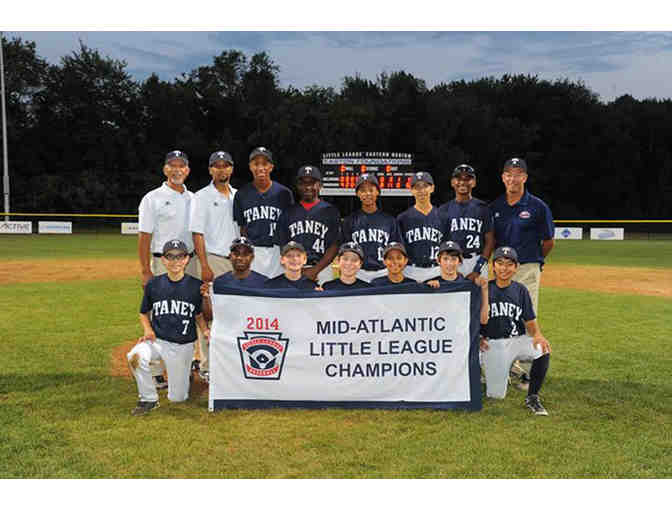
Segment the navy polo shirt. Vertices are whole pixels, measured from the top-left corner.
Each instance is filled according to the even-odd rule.
[[[520,263],[538,262],[543,266],[544,260],[542,254],[541,241],[554,238],[554,225],[551,210],[543,200],[525,191],[520,200],[512,206],[507,203],[505,194],[496,199],[489,206],[492,212],[495,235],[495,248],[502,246],[511,246],[517,251]]]

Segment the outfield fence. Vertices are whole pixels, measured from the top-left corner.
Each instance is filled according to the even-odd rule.
[[[132,224],[137,224],[138,214],[99,214],[77,213],[6,213],[1,216],[9,217],[10,223],[24,222],[24,226],[12,227],[11,232],[6,222],[0,221],[0,234],[13,234],[20,230],[34,234],[38,234],[40,222],[54,222],[71,223],[71,234],[91,233],[110,234],[114,233],[121,234],[123,223]],[[624,240],[672,240],[672,219],[640,220],[610,219],[588,219],[572,220],[560,219],[555,221],[556,227],[581,228],[583,233],[583,239],[590,239],[590,228],[624,228]],[[134,232],[133,227],[127,226],[126,230],[129,234]],[[29,221],[30,229],[26,228]]]

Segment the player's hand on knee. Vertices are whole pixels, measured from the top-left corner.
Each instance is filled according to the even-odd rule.
[[[438,280],[431,280],[426,282],[427,285],[435,289],[438,289],[440,286]]]
[[[479,346],[481,351],[484,352],[488,350],[489,350],[489,345],[487,340],[485,337],[481,337],[480,340],[480,344]]]
[[[155,331],[151,330],[147,331],[139,338],[138,343],[140,343],[145,341],[154,342],[156,339]]]
[[[544,354],[549,354],[551,353],[551,349],[550,344],[545,337],[541,336],[539,337],[533,338],[533,344],[536,348],[537,346],[541,349]]]
[[[313,289],[316,291],[324,291],[324,288],[323,287],[318,285]]]

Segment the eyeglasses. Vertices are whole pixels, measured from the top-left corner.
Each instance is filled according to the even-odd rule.
[[[176,261],[181,260],[187,257],[189,255],[187,254],[166,254],[164,255],[163,255],[167,260],[172,261]]]

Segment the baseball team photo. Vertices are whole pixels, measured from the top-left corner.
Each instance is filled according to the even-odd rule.
[[[585,46],[596,52],[648,38],[654,54],[670,32],[436,32],[321,32],[126,32],[127,43],[158,53],[206,42],[201,59],[185,59],[170,72],[143,62],[148,56],[106,43],[105,31],[67,39],[76,32],[2,32],[3,217],[0,221],[0,296],[3,328],[0,334],[0,479],[668,479],[672,476],[669,322],[672,312],[672,108],[669,89],[636,89],[644,83],[628,82],[616,91],[602,86],[605,72],[617,77],[621,67],[561,72],[560,53],[554,73],[535,66],[534,51],[509,50],[531,61],[514,74],[472,62],[471,73],[442,72],[401,57],[395,68],[385,64],[387,44],[439,55],[455,45],[490,44],[492,53],[506,41],[542,45],[546,38],[570,52]],[[286,55],[286,47],[306,61],[305,70]],[[316,61],[302,49],[324,48]],[[357,51],[359,47],[377,48],[375,57]]]

